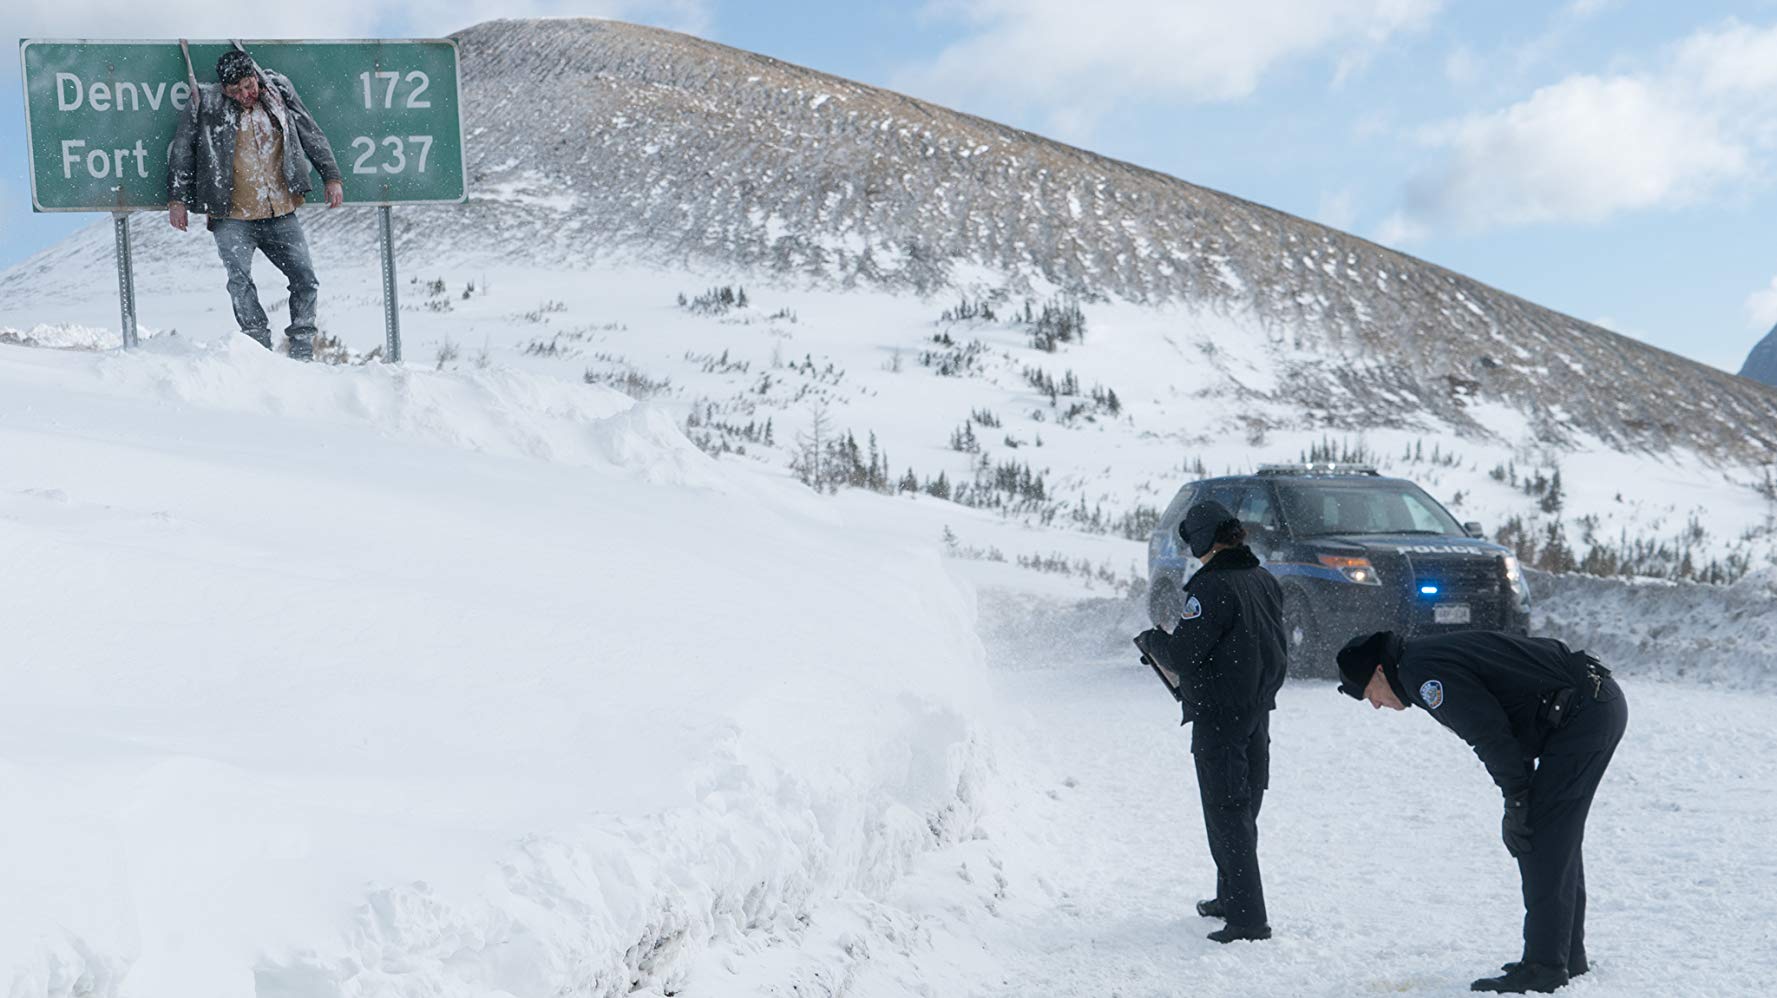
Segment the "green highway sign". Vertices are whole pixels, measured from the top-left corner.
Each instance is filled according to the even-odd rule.
[[[23,40],[21,46],[33,206],[38,211],[96,211],[161,210],[167,206],[166,171],[175,124],[192,99],[185,61],[177,41]],[[286,75],[329,139],[342,174],[348,204],[460,203],[466,196],[457,46],[451,40],[243,41],[261,67]],[[192,42],[189,51],[198,81],[212,84],[216,59],[232,46],[226,42]],[[322,183],[314,176],[310,201],[323,200]]]

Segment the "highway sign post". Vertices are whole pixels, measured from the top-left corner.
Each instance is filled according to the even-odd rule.
[[[38,211],[105,211],[114,215],[125,346],[135,345],[135,307],[127,221],[129,212],[167,209],[166,172],[174,127],[194,96],[178,41],[21,40],[20,44],[33,207]],[[398,204],[459,203],[467,196],[457,49],[452,40],[256,41],[242,43],[262,67],[286,75],[327,136],[342,171],[346,204],[377,205],[385,290],[386,360],[400,360],[399,324],[395,298],[391,207]],[[232,42],[190,42],[191,59],[200,80],[214,79],[208,70]],[[308,201],[323,200],[323,186],[315,176]]]

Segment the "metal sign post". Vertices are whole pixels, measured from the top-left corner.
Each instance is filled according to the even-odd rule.
[[[193,66],[211,65],[233,42],[192,42],[187,50],[177,41],[101,41],[24,39],[19,43],[26,105],[26,145],[34,210],[114,213],[125,345],[136,343],[136,310],[126,213],[167,210],[167,158],[179,114],[187,113],[198,90]],[[460,203],[467,198],[457,43],[447,40],[248,41],[244,44],[258,63],[289,78],[327,136],[342,172],[346,204],[379,206],[389,361],[400,359],[390,205],[417,203]],[[311,176],[311,203],[324,199],[323,183]]]
[[[385,299],[385,361],[398,364],[402,358],[399,326],[398,299],[392,228],[392,209],[387,204],[378,208],[382,266],[383,287]]]
[[[113,213],[116,263],[118,275],[121,313],[122,345],[124,349],[131,349],[137,346],[137,331],[136,310],[129,228],[129,213],[120,211]]]

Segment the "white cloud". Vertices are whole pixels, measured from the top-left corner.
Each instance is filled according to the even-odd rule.
[[[1760,173],[1760,154],[1777,145],[1777,29],[1753,28],[1731,21],[1686,37],[1654,68],[1634,74],[1569,76],[1499,110],[1473,114],[1419,131],[1423,143],[1447,153],[1445,162],[1408,183],[1395,231],[1416,230],[1421,236],[1436,228],[1480,229],[1547,222],[1597,222],[1625,213],[1680,206],[1703,199]],[[1576,17],[1594,13],[1605,4],[1586,4],[1573,7]]]
[[[1723,95],[1744,95],[1768,92],[1777,84],[1777,28],[1757,28],[1731,20],[1713,28],[1698,32],[1679,45],[1676,60],[1677,76],[1706,94]]]
[[[1519,91],[1531,82],[1547,80],[1549,73],[1569,70],[1576,54],[1597,50],[1600,30],[1593,22],[1620,5],[1621,0],[1572,0],[1559,6],[1549,5],[1512,20],[1525,25],[1540,19],[1541,28],[1527,37],[1502,46],[1486,55],[1464,51],[1456,62],[1446,63],[1446,76],[1459,85],[1488,84],[1496,96]],[[1458,80],[1453,71],[1472,70],[1472,77]],[[1460,60],[1465,56],[1474,63],[1465,67]]]
[[[1428,227],[1403,213],[1395,212],[1386,217],[1378,227],[1373,237],[1377,243],[1392,246],[1402,246],[1423,240],[1430,234]]]
[[[1749,295],[1744,304],[1749,327],[1761,331],[1777,327],[1777,278],[1773,278],[1768,286]]]
[[[1571,0],[1563,10],[1563,15],[1566,20],[1575,21],[1591,18],[1617,5],[1618,0]]]
[[[1352,189],[1346,188],[1336,191],[1323,193],[1315,217],[1318,222],[1333,228],[1343,230],[1350,230],[1356,221],[1357,213],[1355,202],[1355,195]]]
[[[1452,150],[1454,162],[1440,175],[1409,198],[1408,210],[1421,218],[1454,221],[1470,229],[1551,221],[1601,221],[1618,213],[1692,201],[1721,182],[1743,175],[1749,168],[1748,155],[1709,114],[1673,99],[1650,82],[1626,77],[1602,78],[1578,75],[1538,91],[1528,99],[1501,111],[1470,116],[1427,132],[1430,143]]]
[[[1483,71],[1483,65],[1471,49],[1464,45],[1452,50],[1446,57],[1444,64],[1444,75],[1450,82],[1459,86],[1468,86],[1479,80]]]
[[[978,104],[982,96],[1040,108],[1057,120],[1071,120],[1077,128],[1124,100],[1224,101],[1250,96],[1266,73],[1282,62],[1327,52],[1335,58],[1340,78],[1350,73],[1391,37],[1425,24],[1444,0],[1174,0],[1102,0],[1088,5],[1069,0],[951,0],[928,9],[937,14],[961,17],[974,29],[928,63],[905,69],[895,81],[899,87],[953,104]]]

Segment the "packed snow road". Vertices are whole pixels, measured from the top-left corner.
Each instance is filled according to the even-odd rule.
[[[999,917],[974,922],[998,978],[970,983],[980,995],[1465,995],[1469,981],[1518,956],[1521,911],[1515,867],[1498,841],[1499,796],[1468,747],[1421,712],[1377,712],[1314,680],[1287,685],[1272,721],[1272,779],[1261,818],[1260,853],[1275,939],[1220,946],[1202,937],[1218,924],[1194,916],[1193,901],[1214,892],[1188,744],[1172,703],[1149,672],[1127,657],[1070,658],[993,646],[995,684],[1008,713],[999,763],[1018,788],[989,822],[1011,886]],[[1770,846],[1777,796],[1777,698],[1628,678],[1631,727],[1594,804],[1587,844],[1592,972],[1562,992],[1580,995],[1764,995],[1777,979],[1777,858]]]

